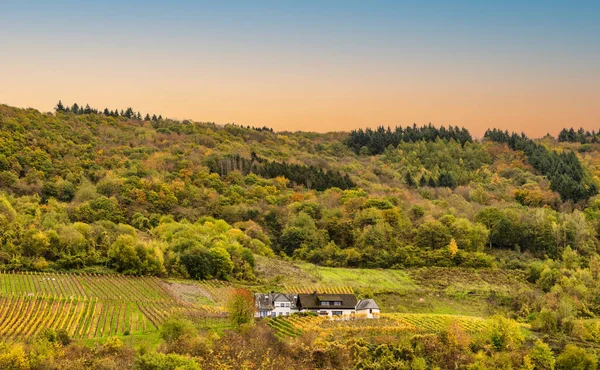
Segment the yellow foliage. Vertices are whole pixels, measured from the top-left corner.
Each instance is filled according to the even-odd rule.
[[[457,244],[454,238],[452,238],[448,246],[448,250],[452,256],[453,257],[455,257],[459,249]]]

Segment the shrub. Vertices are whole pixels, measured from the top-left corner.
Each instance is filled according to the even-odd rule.
[[[169,345],[183,340],[183,339],[192,337],[198,332],[192,322],[181,318],[171,317],[164,322],[160,329],[160,337]]]
[[[537,340],[529,354],[529,357],[536,370],[553,370],[555,365],[555,359],[549,346],[541,340]]]
[[[149,352],[139,356],[136,361],[137,369],[142,370],[200,370],[200,367],[194,360],[184,356],[176,354],[166,354],[153,352]]]
[[[583,349],[573,345],[567,345],[562,353],[558,357],[556,361],[556,370],[595,370],[597,367],[597,360],[596,356]]]
[[[0,369],[23,370],[27,370],[30,368],[24,348],[21,344],[12,344],[0,343]]]

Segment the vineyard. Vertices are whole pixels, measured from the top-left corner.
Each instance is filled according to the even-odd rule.
[[[176,300],[164,286],[160,279],[152,277],[131,277],[116,275],[95,275],[85,274],[79,275],[60,273],[0,273],[0,337],[7,339],[15,339],[33,336],[47,328],[64,329],[74,338],[87,338],[130,333],[137,333],[155,330],[172,312],[180,310],[193,310],[193,308]]]
[[[371,319],[361,318],[333,320],[327,316],[304,316],[300,315],[282,316],[268,319],[267,324],[275,330],[276,335],[280,338],[295,338],[307,332],[313,331],[325,336],[333,334],[337,338],[367,337],[381,335],[394,335],[408,332],[413,333],[425,333],[440,332],[448,328],[451,324],[456,323],[467,332],[474,333],[487,327],[487,320],[479,317],[454,315],[430,314],[418,314],[402,313],[400,314],[382,314],[379,319]]]
[[[285,285],[284,290],[289,294],[308,294],[312,293],[316,291],[323,294],[353,294],[354,292],[352,287],[346,286],[334,286],[312,285]]]

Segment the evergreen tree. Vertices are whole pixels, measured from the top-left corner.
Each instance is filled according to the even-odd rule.
[[[410,172],[407,172],[405,178],[406,183],[409,187],[413,187],[417,184],[416,183],[412,176]]]
[[[444,173],[441,173],[438,179],[438,186],[442,187],[455,188],[457,185],[456,181],[452,175],[452,174],[446,172],[442,172]]]
[[[149,115],[150,114],[146,114],[145,118],[144,116],[144,121],[150,121],[151,119]]]
[[[57,112],[64,112],[65,110],[65,108],[61,100],[60,99],[55,108],[56,113]]]

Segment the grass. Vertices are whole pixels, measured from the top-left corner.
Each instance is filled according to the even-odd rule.
[[[399,293],[407,293],[415,290],[416,286],[410,276],[404,270],[380,269],[359,269],[343,268],[323,267],[305,263],[298,263],[297,266],[321,284],[329,286],[349,286],[359,291],[364,291],[369,290],[374,292],[381,291],[391,291]]]

